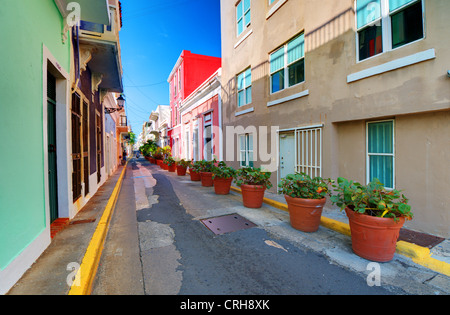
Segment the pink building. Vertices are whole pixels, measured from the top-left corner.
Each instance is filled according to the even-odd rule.
[[[184,129],[182,121],[181,110],[183,101],[189,96],[221,67],[221,58],[195,54],[193,54],[189,51],[183,50],[178,60],[169,76],[168,81],[170,85],[170,124],[168,132],[172,149],[172,156],[179,158],[187,157],[184,151],[190,143],[186,143],[186,134],[182,133]]]
[[[181,145],[181,158],[197,161],[202,159],[211,160],[215,157],[218,160],[223,160],[222,151],[222,147],[223,141],[221,127],[222,123],[221,88],[220,80],[221,76],[221,67],[217,71],[206,80],[181,103]]]

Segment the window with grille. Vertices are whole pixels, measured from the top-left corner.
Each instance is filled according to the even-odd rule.
[[[72,96],[72,108],[71,112],[72,126],[72,161],[73,165],[72,176],[73,201],[76,201],[81,195],[82,186],[81,183],[82,177],[81,158],[81,126],[82,122],[81,109],[81,103],[80,96],[75,92]]]
[[[296,163],[295,168],[297,173],[305,173],[312,177],[322,177],[322,127],[315,127],[317,128],[295,129],[295,142],[296,146],[295,151],[295,159]]]

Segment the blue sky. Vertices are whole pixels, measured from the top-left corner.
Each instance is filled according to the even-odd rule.
[[[169,86],[167,82],[168,77],[182,51],[189,50],[193,53],[221,57],[220,18],[220,0],[122,0],[123,26],[120,35],[122,57],[124,93],[127,99],[126,108],[130,125],[136,134],[140,134],[143,122],[147,121],[152,110],[156,109],[157,105],[169,105]]]

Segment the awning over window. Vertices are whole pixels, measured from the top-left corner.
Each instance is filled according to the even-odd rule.
[[[110,25],[110,19],[108,5],[108,0],[54,0],[60,12],[63,17],[67,17],[72,11],[68,9],[68,4],[74,2],[78,3],[80,6],[80,19],[84,21],[106,25]]]

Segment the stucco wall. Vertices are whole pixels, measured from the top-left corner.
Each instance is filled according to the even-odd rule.
[[[317,1],[278,0],[270,7],[267,1],[251,2],[251,24],[240,36],[236,36],[235,1],[221,1],[222,23],[222,82],[223,118],[224,126],[267,126],[269,131],[271,126],[278,126],[280,130],[315,125],[323,125],[322,162],[323,177],[346,176],[361,182],[366,182],[365,155],[365,121],[394,118],[396,122],[396,145],[400,149],[397,156],[401,162],[396,163],[396,178],[398,186],[409,196],[419,196],[426,190],[425,197],[412,201],[416,214],[416,219],[408,224],[414,228],[446,237],[450,236],[448,216],[446,193],[450,188],[448,180],[444,181],[442,190],[411,183],[411,173],[417,172],[417,165],[426,165],[428,159],[443,163],[442,155],[449,157],[450,145],[442,146],[443,154],[429,149],[425,144],[416,147],[429,153],[415,154],[414,158],[406,158],[407,154],[402,152],[414,140],[405,126],[414,122],[415,133],[428,134],[427,126],[441,126],[443,131],[450,107],[450,79],[445,74],[450,67],[447,57],[450,53],[450,43],[442,39],[450,37],[450,30],[447,26],[447,14],[450,10],[450,2],[443,0],[424,0],[425,16],[425,38],[360,62],[357,61],[354,0],[324,0],[318,8]],[[305,81],[276,93],[270,94],[270,70],[269,55],[302,31],[305,35]],[[237,103],[236,76],[248,67],[252,67],[252,103],[238,108]],[[416,60],[419,55],[428,57],[398,68],[351,82],[352,75],[365,70],[377,70],[388,65],[399,65],[405,60]],[[430,168],[430,171],[422,171],[420,177],[428,177],[428,182],[441,181],[442,176]],[[448,136],[436,132],[429,135],[431,143],[448,142]],[[424,205],[424,199],[437,199],[441,207],[430,212]],[[287,97],[295,98],[269,107],[270,102],[276,102]],[[282,6],[270,16],[271,8],[282,2]],[[227,157],[227,134],[224,132],[224,150]],[[276,183],[277,171],[270,178]],[[234,151],[237,157],[237,143],[235,139]],[[259,157],[254,166],[262,165]],[[269,138],[277,139],[276,135],[269,134]],[[279,159],[276,151],[272,158]]]
[[[2,1],[0,11],[2,48],[0,52],[0,90],[2,98],[0,105],[3,119],[0,130],[4,137],[0,144],[0,165],[0,220],[1,224],[0,233],[0,293],[10,279],[3,278],[2,271],[45,230],[48,220],[46,216],[45,184],[44,141],[44,108],[43,57],[44,45],[56,60],[61,70],[67,73],[70,69],[70,39],[63,45],[61,33],[63,20],[53,0],[38,1],[30,0],[17,1],[13,0]],[[14,276],[11,270],[7,276]],[[32,255],[27,259],[33,259]]]

